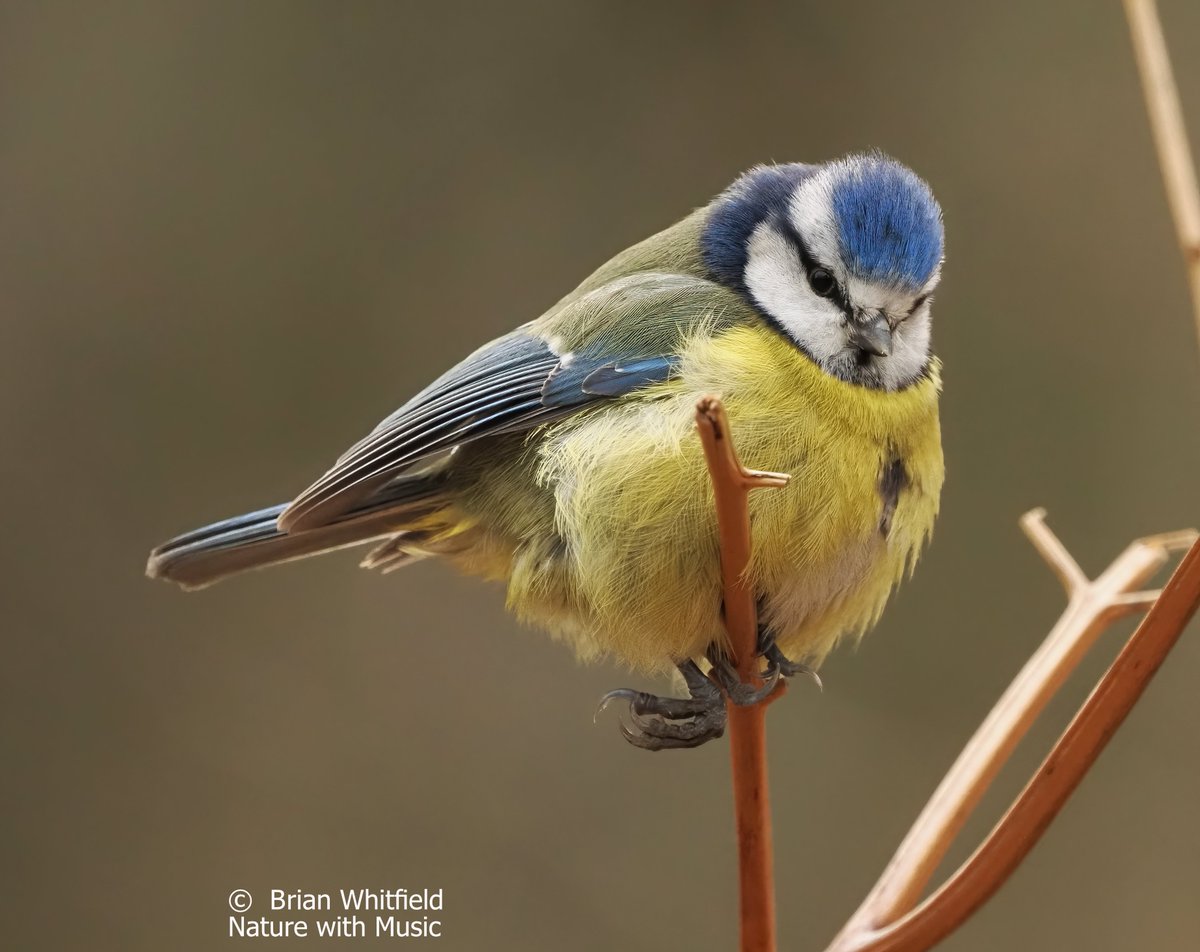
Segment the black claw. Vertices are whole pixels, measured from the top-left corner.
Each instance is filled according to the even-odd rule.
[[[617,689],[606,694],[601,700],[597,715],[614,699],[628,700],[631,712],[635,715],[658,715],[673,719],[683,719],[704,714],[713,706],[709,700],[702,698],[682,698],[662,697],[630,689]]]
[[[621,731],[628,743],[641,749],[656,751],[668,749],[688,749],[698,747],[711,740],[721,737],[724,732],[724,716],[720,723],[694,733],[673,735],[661,733],[659,729],[674,726],[660,720],[657,725],[649,724],[636,730],[622,724]]]
[[[766,662],[768,671],[777,669],[784,678],[790,678],[802,675],[809,677],[814,681],[818,688],[823,690],[823,683],[816,671],[808,665],[788,659],[777,645],[774,634],[767,626],[759,624],[757,644],[759,654]]]
[[[823,683],[818,673],[808,665],[788,659],[772,640],[764,653],[769,669],[779,672],[784,678],[790,678],[802,675],[809,677],[814,681],[818,688],[823,690]]]
[[[692,696],[685,698],[662,697],[630,689],[616,689],[603,697],[597,710],[597,715],[613,700],[627,700],[630,710],[630,724],[621,723],[622,734],[629,743],[642,749],[653,750],[692,748],[724,734],[726,711],[722,693],[692,660],[678,666]]]
[[[631,707],[635,699],[644,692],[639,692],[632,689],[623,688],[621,689],[615,689],[602,696],[594,713],[593,722],[597,721],[600,715],[608,706],[613,700],[625,700],[629,702]]]
[[[694,748],[723,735],[727,719],[725,698],[739,706],[751,706],[766,700],[776,689],[781,679],[802,675],[810,676],[820,688],[821,680],[815,671],[807,665],[789,660],[777,646],[773,635],[763,626],[758,631],[758,649],[766,665],[761,675],[764,683],[758,687],[742,682],[737,671],[716,645],[709,649],[708,658],[711,664],[711,675],[706,675],[695,661],[689,660],[677,665],[691,695],[686,698],[665,697],[631,689],[615,689],[602,697],[596,712],[597,717],[613,701],[620,700],[629,704],[629,723],[620,724],[621,733],[631,745],[648,750]]]
[[[760,688],[741,681],[738,672],[724,655],[717,650],[710,653],[713,676],[734,704],[738,706],[750,706],[760,703],[772,694],[776,687],[780,674],[779,670],[770,666],[763,673],[764,683]]]

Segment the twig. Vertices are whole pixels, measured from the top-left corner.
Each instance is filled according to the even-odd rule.
[[[1044,512],[1036,510],[1023,517],[1021,526],[1064,584],[1069,605],[1045,641],[1003,695],[942,782],[866,900],[829,947],[828,952],[908,952],[928,949],[960,924],[998,888],[1035,843],[1129,711],[1200,603],[1200,543],[1192,530],[1134,541],[1095,581],[1089,581],[1044,521]],[[940,860],[1015,746],[1102,630],[1116,619],[1140,609],[1158,593],[1135,591],[1164,563],[1170,551],[1190,546],[1190,550],[1134,635],[1014,805],[971,858],[919,907],[913,908]]]
[[[1124,0],[1133,46],[1141,77],[1150,121],[1178,240],[1184,257],[1191,294],[1197,333],[1200,337],[1200,194],[1177,89],[1156,6],[1155,0]]]
[[[697,402],[696,421],[714,492],[720,544],[725,626],[730,639],[731,657],[743,682],[761,688],[757,657],[757,621],[754,595],[745,578],[751,552],[748,493],[753,488],[786,486],[788,475],[747,470],[737,458],[723,405],[717,396],[705,396]],[[727,703],[739,859],[740,945],[742,952],[774,952],[776,945],[772,848],[766,754],[765,701],[747,708]],[[778,688],[770,698],[780,696]]]
[[[1068,606],[1053,631],[992,711],[925,808],[870,895],[830,947],[830,952],[926,949],[953,930],[998,888],[1037,840],[1140,695],[1200,602],[1200,543],[1193,532],[1135,542],[1096,582],[1089,582],[1073,558],[1044,524],[1044,513],[1036,511],[1022,518],[1023,529],[1068,590]],[[968,862],[918,908],[913,908],[938,862],[1021,737],[1103,628],[1116,618],[1147,607],[1151,610],[1019,799]],[[1187,272],[1198,340],[1200,336],[1200,196],[1179,100],[1155,0],[1123,0],[1170,207]],[[1168,550],[1189,544],[1191,548],[1163,593],[1134,591],[1164,560]]]

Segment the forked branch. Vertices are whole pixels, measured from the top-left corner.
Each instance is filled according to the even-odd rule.
[[[1089,581],[1061,542],[1047,529],[1041,510],[1025,515],[1022,527],[1066,588],[1069,603],[1057,625],[987,718],[925,808],[870,895],[830,946],[830,952],[869,952],[926,950],[954,929],[999,887],[1043,832],[1140,695],[1196,609],[1200,596],[1200,545],[1193,531],[1145,539],[1133,544],[1095,581]],[[1147,608],[1149,613],[1016,802],[974,855],[920,906],[915,905],[936,866],[1017,742],[1101,631],[1116,618]],[[1200,340],[1200,197],[1178,95],[1155,0],[1124,0],[1153,134],[1190,289],[1197,335]],[[1162,594],[1137,590],[1175,549],[1191,546]]]
[[[929,948],[956,928],[1003,883],[1035,843],[1117,729],[1200,604],[1200,543],[1192,530],[1134,541],[1096,580],[1089,580],[1044,521],[1044,511],[1034,510],[1021,519],[1023,529],[1066,588],[1068,604],[1057,624],[991,711],[925,807],[867,899],[828,948],[828,952],[915,952]],[[972,856],[931,896],[917,907],[922,892],[941,859],[1020,739],[1099,635],[1114,620],[1147,607],[1151,610],[1019,798]],[[1139,590],[1175,550],[1189,550],[1162,593]]]

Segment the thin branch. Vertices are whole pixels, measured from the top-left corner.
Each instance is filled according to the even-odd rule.
[[[954,929],[999,887],[1033,845],[1124,718],[1200,603],[1200,543],[1192,530],[1135,541],[1094,581],[1075,582],[1076,564],[1044,522],[1044,514],[1036,510],[1022,519],[1023,528],[1054,571],[1067,582],[1070,602],[1049,636],[1002,696],[929,801],[871,893],[830,946],[829,952],[912,952],[927,949]],[[937,891],[914,910],[921,893],[942,857],[1023,735],[1097,637],[1116,617],[1144,604],[1149,593],[1136,590],[1164,563],[1170,552],[1187,546],[1191,549],[1142,624],[1014,806],[973,856]]]
[[[732,442],[727,416],[719,398],[707,395],[697,402],[696,421],[713,487],[720,542],[725,624],[730,639],[731,657],[743,682],[759,687],[763,684],[758,672],[756,604],[745,574],[752,551],[747,496],[752,488],[786,486],[788,475],[747,470],[739,461]],[[772,847],[766,753],[764,702],[746,708],[728,703],[731,760],[739,857],[740,945],[742,952],[774,952],[776,945]],[[780,696],[777,688],[770,699]]]
[[[1135,592],[1120,596],[1114,599],[1110,607],[1112,618],[1118,618],[1141,611],[1147,611],[1161,596],[1162,590],[1152,590],[1154,591]]]
[[[1044,524],[1044,513],[1037,510],[1023,517],[1022,527],[1066,588],[1069,604],[1050,635],[1002,697],[937,790],[870,895],[830,947],[831,952],[926,949],[948,934],[994,892],[1032,847],[1140,695],[1200,602],[1200,545],[1194,532],[1144,539],[1128,548],[1094,583],[1089,581],[1070,554]],[[1101,631],[1114,620],[1148,607],[1149,613],[1019,799],[971,859],[919,907],[913,909],[938,863],[1015,745]],[[1175,81],[1154,0],[1124,0],[1153,134],[1190,289],[1197,335],[1200,340],[1200,195]],[[1162,594],[1136,590],[1175,548],[1192,546]]]
[[[1069,599],[1084,592],[1088,584],[1088,579],[1074,558],[1045,522],[1046,512],[1044,508],[1037,508],[1024,514],[1019,521],[1020,526],[1039,553],[1059,578]]]
[[[1153,134],[1179,244],[1183,253],[1191,294],[1197,333],[1200,338],[1200,195],[1179,97],[1156,5],[1155,0],[1124,0],[1125,7]]]

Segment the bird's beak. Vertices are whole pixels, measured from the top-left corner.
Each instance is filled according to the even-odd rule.
[[[882,314],[874,314],[862,320],[851,321],[849,339],[851,344],[863,352],[882,357],[890,356],[892,349],[892,330]]]

